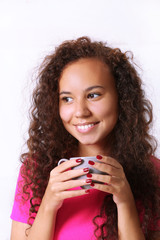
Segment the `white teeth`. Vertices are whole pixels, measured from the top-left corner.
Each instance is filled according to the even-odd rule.
[[[87,124],[89,125],[77,126],[77,128],[81,130],[85,130],[92,127],[93,126],[95,125],[93,124]]]

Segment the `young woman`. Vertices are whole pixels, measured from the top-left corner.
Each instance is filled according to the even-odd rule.
[[[146,99],[141,86],[141,81],[129,57],[118,49],[113,49],[100,42],[93,42],[85,36],[74,41],[66,41],[59,46],[52,55],[46,57],[39,74],[37,86],[33,94],[32,118],[29,130],[28,152],[21,156],[22,164],[18,180],[14,204],[11,216],[12,222],[11,240],[57,240],[76,239],[91,240],[98,239],[117,240],[145,240],[160,239],[160,199],[159,176],[160,162],[153,156],[156,146],[155,141],[149,133],[149,127],[152,120],[152,108],[150,102]],[[89,168],[74,170],[73,167],[81,164],[80,156],[97,156],[98,162],[88,161],[91,166],[106,173],[105,175],[99,174],[90,174]],[[77,157],[77,159],[70,160],[57,165],[61,158],[70,158]],[[86,175],[86,179],[75,179],[76,177]],[[85,185],[90,185],[91,189],[80,188]],[[94,183],[95,179],[101,183]]]

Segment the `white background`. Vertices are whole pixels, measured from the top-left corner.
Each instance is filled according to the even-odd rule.
[[[0,153],[1,157],[0,178],[0,240],[9,240],[11,221],[9,217],[11,212],[17,175],[20,164],[18,158],[25,148],[23,146],[27,137],[29,98],[33,85],[31,80],[37,67],[40,63],[45,55],[51,51],[64,40],[73,39],[85,35],[89,36],[95,40],[107,41],[111,46],[133,51],[136,63],[140,66],[139,72],[142,78],[147,95],[154,107],[154,123],[152,132],[160,141],[160,63],[159,59],[160,55],[160,1],[158,0],[94,0],[28,0],[0,0]],[[160,157],[159,147],[156,153]]]

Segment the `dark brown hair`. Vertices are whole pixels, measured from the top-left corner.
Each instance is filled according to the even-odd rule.
[[[61,73],[66,65],[82,58],[98,58],[109,66],[115,80],[119,102],[119,116],[118,121],[112,133],[112,144],[111,155],[119,161],[122,165],[130,185],[136,202],[139,215],[143,210],[144,214],[142,224],[142,228],[147,240],[151,239],[152,233],[148,226],[152,224],[155,230],[160,231],[155,220],[160,218],[160,195],[158,185],[158,175],[155,171],[151,158],[156,147],[154,139],[149,133],[149,127],[152,121],[152,107],[149,101],[145,97],[140,78],[134,66],[132,59],[132,54],[127,53],[122,53],[120,49],[116,48],[112,48],[101,42],[92,41],[87,37],[82,37],[75,40],[63,42],[60,46],[56,48],[54,53],[46,57],[41,66],[38,76],[38,82],[33,94],[33,102],[31,114],[31,121],[29,129],[29,138],[27,142],[28,148],[28,152],[21,155],[22,167],[22,175],[25,180],[25,184],[22,191],[27,194],[28,188],[32,188],[33,196],[29,196],[31,204],[30,215],[37,212],[39,204],[35,203],[37,199],[41,200],[43,196],[48,182],[50,171],[56,166],[59,159],[71,157],[69,152],[75,153],[78,145],[77,140],[68,133],[64,128],[59,115],[59,103],[58,84]],[[117,209],[111,195],[106,195],[99,215],[94,217],[93,221],[96,227],[94,233],[97,239],[118,239],[117,220]],[[97,218],[107,216],[105,223],[100,226],[97,223]],[[100,230],[102,236],[97,236]],[[104,235],[107,231],[107,236]]]

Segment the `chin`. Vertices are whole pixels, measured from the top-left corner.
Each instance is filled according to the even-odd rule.
[[[95,145],[99,143],[99,141],[95,141],[95,138],[94,140],[88,139],[76,139],[78,140],[80,144],[85,145]]]

